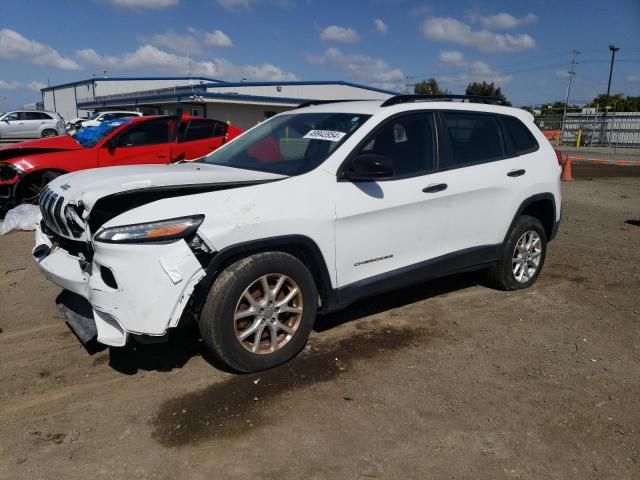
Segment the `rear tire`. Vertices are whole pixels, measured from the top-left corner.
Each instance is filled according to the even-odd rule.
[[[500,260],[490,267],[487,272],[488,282],[493,287],[507,291],[528,288],[536,281],[543,267],[547,248],[547,240],[545,230],[542,224],[537,218],[523,214],[516,221],[504,245]]]
[[[249,256],[232,264],[221,273],[212,285],[199,319],[199,327],[204,343],[217,359],[237,372],[253,372],[268,369],[283,363],[297,355],[305,345],[315,321],[318,299],[317,289],[311,273],[297,258],[283,252],[266,252]]]
[[[41,138],[49,138],[58,136],[58,132],[56,130],[52,129],[44,129],[41,134]]]

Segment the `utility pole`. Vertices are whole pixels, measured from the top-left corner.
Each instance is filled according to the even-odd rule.
[[[607,118],[608,114],[608,105],[610,96],[610,92],[612,77],[613,68],[615,59],[615,53],[621,48],[613,46],[615,45],[608,45],[611,52],[611,58],[609,75],[608,82],[607,93],[606,93],[604,109],[603,120],[601,132],[601,142],[603,143],[606,139]]]
[[[560,139],[561,144],[564,140],[565,126],[567,111],[568,104],[573,78],[575,75],[575,65],[577,64],[576,57],[581,53],[577,50],[575,48],[572,52],[571,68],[569,72],[567,91],[563,115],[561,132]]]

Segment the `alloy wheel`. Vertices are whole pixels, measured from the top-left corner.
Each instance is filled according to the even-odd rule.
[[[527,283],[536,273],[539,267],[542,254],[542,241],[540,236],[535,230],[527,230],[516,243],[512,257],[512,270],[515,280],[521,283]]]
[[[237,303],[234,316],[234,326],[236,338],[245,349],[255,354],[269,354],[281,349],[292,339],[301,323],[303,312],[303,298],[301,290],[293,279],[285,275],[273,273],[265,275],[255,280],[243,293]]]

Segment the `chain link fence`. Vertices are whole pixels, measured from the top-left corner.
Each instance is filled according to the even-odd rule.
[[[568,111],[563,126],[563,109],[551,108],[546,108],[539,110],[534,110],[535,121],[548,139],[560,145],[601,146],[617,148],[640,148],[640,112],[618,112],[609,110],[606,113],[596,108],[584,108],[579,111]]]

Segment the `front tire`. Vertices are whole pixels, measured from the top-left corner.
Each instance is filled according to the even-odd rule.
[[[16,204],[28,203],[29,204],[37,204],[39,199],[40,194],[47,184],[62,174],[63,173],[51,170],[46,170],[44,171],[31,174],[21,181],[17,188],[16,197]]]
[[[305,344],[315,321],[318,299],[316,286],[310,271],[294,256],[280,252],[266,252],[249,256],[230,265],[219,275],[212,286],[200,316],[199,327],[204,343],[217,359],[237,372],[252,372],[268,369],[285,362],[298,354]]]
[[[489,268],[488,273],[489,281],[493,286],[506,291],[528,288],[536,281],[542,269],[546,255],[547,245],[546,233],[541,221],[532,216],[522,215],[516,221],[504,245],[500,260]]]

